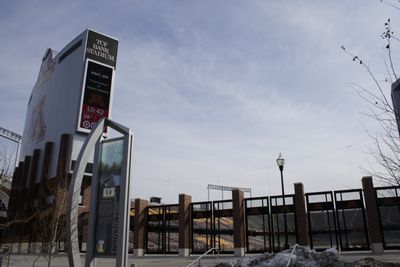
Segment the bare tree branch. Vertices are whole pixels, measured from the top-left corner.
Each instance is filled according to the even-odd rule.
[[[364,129],[369,137],[371,138],[372,144],[368,150],[370,155],[374,158],[378,168],[370,165],[368,169],[362,168],[365,171],[376,178],[384,184],[395,185],[400,185],[400,144],[399,129],[397,124],[396,117],[400,115],[396,113],[391,101],[386,97],[388,89],[383,87],[375,74],[369,66],[365,64],[361,58],[348,50],[343,46],[341,46],[342,50],[353,59],[352,61],[357,62],[369,75],[375,86],[372,88],[367,88],[355,83],[349,83],[350,87],[368,104],[367,111],[360,113],[376,123],[379,127],[379,131],[373,133],[363,125]],[[400,41],[394,34],[391,27],[389,18],[385,23],[385,30],[380,37],[386,42],[385,47],[387,54],[384,60],[387,78],[384,79],[383,82],[392,84],[399,79],[394,65],[392,50],[393,40]],[[397,0],[395,4],[391,1],[380,1],[400,9],[400,0]]]

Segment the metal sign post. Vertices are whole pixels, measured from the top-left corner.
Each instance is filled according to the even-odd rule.
[[[79,154],[76,166],[71,181],[68,199],[68,217],[69,239],[68,254],[70,266],[81,267],[78,240],[78,207],[80,190],[83,178],[84,170],[89,159],[91,153],[95,148],[94,164],[96,167],[93,173],[91,194],[88,245],[86,255],[85,266],[95,266],[95,257],[116,257],[116,266],[128,267],[129,216],[130,174],[131,150],[133,139],[131,130],[108,119],[102,119],[92,130]],[[123,137],[104,142],[101,142],[101,137],[105,128],[107,126],[123,134]],[[106,213],[110,210],[111,213]]]

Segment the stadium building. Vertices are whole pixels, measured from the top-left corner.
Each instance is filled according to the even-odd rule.
[[[68,186],[79,152],[91,128],[102,118],[111,116],[113,89],[117,58],[118,40],[89,29],[81,33],[57,53],[49,47],[45,52],[41,64],[38,77],[28,101],[27,110],[18,166],[15,171],[12,182],[10,198],[7,214],[7,220],[11,225],[6,232],[5,242],[16,242],[24,244],[20,250],[33,250],[49,236],[54,233],[46,233],[48,225],[63,224]],[[81,193],[80,223],[83,227],[87,223],[92,166],[91,162],[87,166]],[[82,227],[81,238],[85,239],[85,229]],[[58,227],[53,229],[62,230]]]

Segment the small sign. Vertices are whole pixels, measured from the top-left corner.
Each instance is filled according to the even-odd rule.
[[[104,188],[103,191],[103,198],[111,198],[115,196],[115,187],[107,187],[109,188]]]
[[[104,242],[105,244],[104,240],[99,240],[101,241],[98,241],[96,245],[96,249],[97,253],[101,254],[105,252],[104,249]]]

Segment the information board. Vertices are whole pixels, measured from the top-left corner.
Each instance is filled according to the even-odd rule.
[[[104,117],[108,118],[109,116],[113,73],[113,69],[109,67],[91,61],[87,61],[86,74],[83,89],[83,96],[81,102],[80,117],[78,123],[78,131],[89,132],[100,119]]]
[[[105,256],[116,255],[118,242],[119,209],[121,180],[123,155],[123,147],[124,143],[122,138],[106,140],[100,144],[100,164],[97,181],[98,183],[97,210],[97,214],[95,226],[95,239],[94,256]]]

